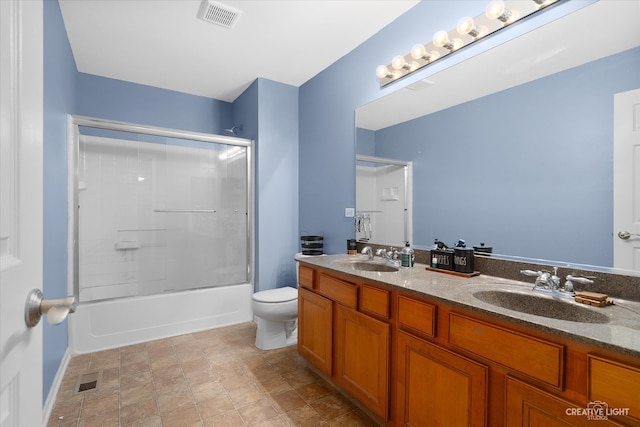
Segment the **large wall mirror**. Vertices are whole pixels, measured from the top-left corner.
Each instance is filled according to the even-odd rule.
[[[462,238],[470,246],[482,243],[492,247],[495,255],[594,266],[626,273],[640,268],[639,238],[619,239],[618,231],[634,232],[632,224],[620,223],[621,212],[614,201],[624,191],[632,212],[640,203],[634,197],[640,187],[640,169],[634,172],[633,149],[626,155],[617,155],[615,145],[621,139],[640,144],[640,106],[634,107],[633,96],[640,97],[640,1],[600,0],[566,16],[359,108],[356,112],[356,153],[413,163],[413,235],[409,238],[418,248],[431,248],[435,238],[451,244]],[[637,127],[622,137],[619,124],[621,115]],[[618,261],[623,250],[629,253],[625,261]],[[629,177],[616,178],[624,167]]]

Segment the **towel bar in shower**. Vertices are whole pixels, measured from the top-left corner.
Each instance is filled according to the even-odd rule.
[[[165,213],[216,213],[216,211],[214,210],[209,210],[187,209],[154,209],[154,212]]]

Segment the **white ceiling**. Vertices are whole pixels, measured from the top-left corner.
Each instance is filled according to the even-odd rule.
[[[428,84],[414,85],[422,89],[412,90],[411,85],[372,102],[357,110],[357,127],[376,130],[429,114],[574,67],[585,63],[636,47],[640,45],[640,0],[601,0],[573,13],[429,77]]]
[[[232,102],[258,77],[265,78],[298,87],[356,47],[419,2],[418,1],[384,0],[295,0],[263,0],[259,1],[223,0],[219,2],[244,11],[234,29],[229,29],[197,18],[201,0],[58,0],[78,71],[86,73]]]

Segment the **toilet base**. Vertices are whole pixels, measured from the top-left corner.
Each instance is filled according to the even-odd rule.
[[[254,316],[257,326],[256,339],[255,344],[258,349],[264,350],[268,350],[280,348],[297,344],[297,318],[291,321],[283,322],[268,321],[257,316]]]

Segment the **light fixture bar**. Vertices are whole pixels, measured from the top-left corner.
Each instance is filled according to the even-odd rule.
[[[548,6],[563,0],[515,0],[509,1],[493,0],[488,3],[485,13],[474,18],[468,17],[461,18],[456,28],[448,32],[443,30],[436,32],[431,41],[425,44],[416,44],[407,55],[396,55],[390,64],[379,66],[376,71],[380,86],[383,87],[429,65],[450,54],[463,48],[520,20],[544,9]]]

